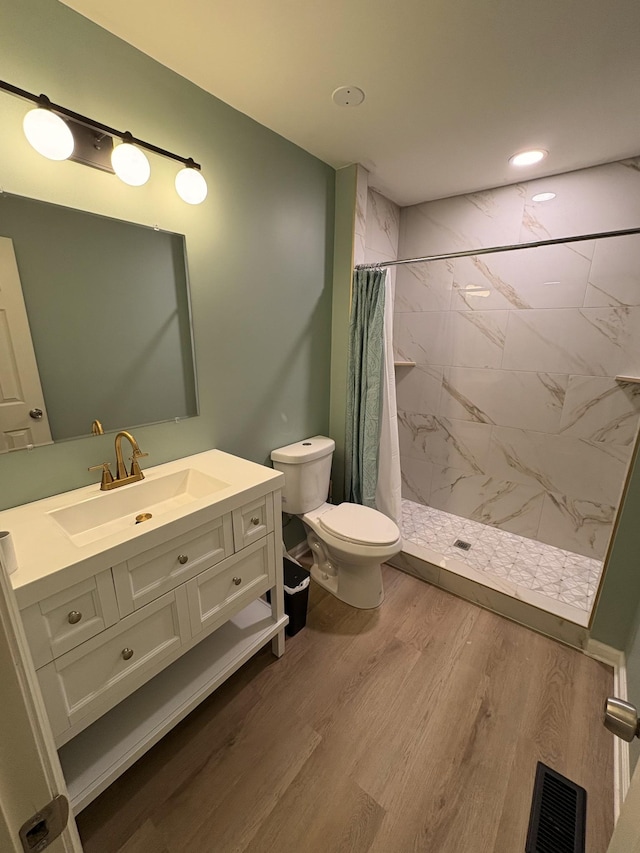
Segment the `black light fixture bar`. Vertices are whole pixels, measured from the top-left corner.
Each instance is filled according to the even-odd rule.
[[[83,115],[51,102],[46,95],[36,95],[0,79],[0,89],[32,102],[36,105],[50,109],[55,113],[70,119],[89,128],[103,132],[111,136],[116,137],[150,151],[181,163],[191,168],[201,170],[201,165],[195,162],[190,158],[184,158],[167,150],[135,137],[129,131],[121,131]]]

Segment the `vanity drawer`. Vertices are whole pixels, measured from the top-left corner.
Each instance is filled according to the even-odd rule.
[[[135,690],[165,666],[164,660],[178,651],[181,645],[190,639],[189,620],[184,590],[177,590],[160,598],[116,625],[40,669],[38,675],[53,732],[56,737],[98,709],[103,713]]]
[[[233,553],[233,539],[231,515],[226,514],[186,534],[147,551],[125,562],[112,567],[120,614],[124,617],[193,577],[203,570],[220,562]]]
[[[28,607],[21,614],[25,630],[36,669],[95,636],[118,621],[119,615],[111,572],[106,570]]]
[[[233,511],[233,526],[235,550],[238,551],[257,540],[263,537],[274,530],[274,517],[272,495],[268,495]]]
[[[186,584],[192,633],[194,637],[200,632],[210,630],[229,618],[238,610],[242,608],[248,599],[254,599],[275,584],[274,534],[270,534],[224,562],[200,574]]]

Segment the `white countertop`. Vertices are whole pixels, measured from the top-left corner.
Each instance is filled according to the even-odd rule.
[[[18,568],[10,577],[21,609],[68,586],[176,536],[181,535],[217,516],[237,508],[282,486],[285,478],[280,472],[217,450],[211,450],[143,470],[145,480],[105,492],[101,491],[99,484],[94,484],[0,512],[0,529],[10,531],[16,553]],[[140,484],[188,469],[194,469],[227,485],[207,496],[191,500],[188,504],[170,507],[144,523],[109,532],[94,541],[79,545],[49,514],[53,511],[87,501],[108,501],[111,496],[126,490],[136,490]],[[141,502],[138,512],[146,512],[145,505]]]

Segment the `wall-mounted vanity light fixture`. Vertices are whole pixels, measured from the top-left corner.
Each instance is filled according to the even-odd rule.
[[[26,114],[22,125],[27,139],[34,149],[47,158],[54,160],[68,159],[115,174],[124,182],[133,186],[143,185],[149,179],[151,168],[143,149],[182,163],[184,167],[176,174],[175,185],[178,195],[188,204],[200,204],[207,196],[207,184],[201,172],[201,166],[191,158],[184,158],[169,151],[134,137],[128,132],[120,131],[51,102],[45,95],[36,95],[0,80],[0,89],[30,101],[37,106]],[[114,148],[114,139],[120,140]]]

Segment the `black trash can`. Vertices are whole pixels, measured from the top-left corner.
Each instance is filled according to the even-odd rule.
[[[285,612],[289,617],[289,622],[285,630],[288,637],[292,637],[305,626],[308,606],[310,577],[310,572],[285,554],[283,558],[284,588],[284,604]]]

